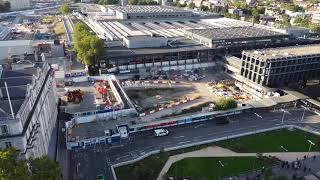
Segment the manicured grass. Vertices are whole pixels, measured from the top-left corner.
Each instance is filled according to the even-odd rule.
[[[317,144],[312,147],[311,151],[320,151],[320,137],[300,130],[295,130],[291,131],[284,129],[280,130],[243,137],[219,142],[201,145],[173,151],[165,152],[150,156],[136,163],[116,168],[115,170],[118,178],[118,180],[140,180],[144,179],[148,180],[152,180],[156,179],[159,173],[169,157],[173,155],[189,152],[215,145],[230,149],[237,152],[251,152],[255,153],[260,152],[281,152],[285,151],[279,147],[283,146],[290,152],[308,151],[309,146],[307,143],[308,139]]]
[[[256,169],[261,169],[264,165],[264,167],[268,167],[274,164],[276,162],[270,159],[264,158],[259,159],[255,157],[221,157],[217,158],[213,157],[200,157],[198,158],[187,158],[179,161],[173,164],[169,170],[166,176],[176,177],[173,179],[181,179],[185,178],[193,180],[195,179],[204,180],[208,180],[221,179],[221,178],[235,175]]]
[[[316,144],[316,145],[312,147],[311,151],[320,151],[320,137],[300,130],[296,130],[290,131],[286,129],[280,130],[242,137],[230,140],[218,142],[217,141],[216,145],[226,148],[230,149],[237,152],[284,152],[286,148],[290,152],[307,152],[309,148],[309,143],[306,141],[310,140]],[[284,149],[280,147],[283,145]]]
[[[119,167],[115,169],[115,171],[117,175],[117,179],[120,180],[155,180],[157,177],[162,168],[166,162],[169,156],[174,154],[163,152],[156,155],[153,155],[133,164],[128,165]]]

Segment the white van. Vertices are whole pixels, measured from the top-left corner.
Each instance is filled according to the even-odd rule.
[[[158,129],[154,130],[154,135],[157,137],[165,136],[169,134],[169,131],[165,129]]]

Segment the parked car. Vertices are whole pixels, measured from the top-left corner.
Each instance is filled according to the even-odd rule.
[[[154,135],[157,137],[165,136],[169,134],[169,131],[165,129],[158,129],[154,130]]]

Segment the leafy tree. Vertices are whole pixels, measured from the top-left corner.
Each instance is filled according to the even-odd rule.
[[[36,179],[39,180],[43,179],[52,180],[56,180],[61,179],[61,175],[62,171],[61,167],[55,162],[53,161],[48,157],[46,156],[44,156],[42,157],[30,160],[30,169],[32,173],[31,175],[32,179]]]
[[[284,3],[280,5],[281,8],[294,12],[304,12],[304,8],[300,6],[296,5],[295,5],[292,3]]]
[[[311,22],[310,19],[306,18],[296,17],[298,18],[295,18],[293,23],[299,26],[305,27],[308,28]]]
[[[18,152],[13,148],[8,148],[0,151],[0,180],[40,180],[44,179],[53,180],[57,180],[61,179],[61,173],[62,171],[60,166],[55,162],[46,156],[39,158],[27,160],[18,159]]]
[[[18,158],[18,152],[13,148],[8,148],[1,151],[0,152],[0,179],[7,180],[16,179],[14,180],[19,180],[30,179],[29,173],[28,173],[26,164],[21,160],[17,160]]]
[[[128,4],[133,5],[137,5],[139,1],[140,0],[129,0],[128,3]]]
[[[255,7],[252,11],[252,16],[257,17],[259,16],[259,10],[256,8]]]
[[[193,9],[195,8],[195,3],[194,2],[190,2],[188,6],[188,8]]]
[[[216,109],[219,110],[225,110],[235,108],[237,107],[237,103],[234,99],[228,98],[221,98],[214,104],[216,105]]]
[[[311,23],[309,27],[311,31],[315,33],[320,34],[320,25],[319,24]]]
[[[89,28],[84,24],[81,22],[79,22],[75,25],[74,30],[74,49],[77,55],[77,59],[82,63],[86,65],[92,65],[96,63],[97,59],[98,58],[102,55],[104,50],[104,46],[102,40],[97,37],[96,35],[92,34],[89,32]]]
[[[70,13],[71,10],[70,9],[69,5],[67,3],[63,3],[60,8],[60,12],[63,14],[67,14]]]
[[[231,14],[227,12],[226,12],[222,14],[224,15],[222,16],[229,18],[231,18]]]
[[[200,5],[200,8],[199,6],[200,10],[204,11],[208,11],[209,9],[209,7],[204,5]]]

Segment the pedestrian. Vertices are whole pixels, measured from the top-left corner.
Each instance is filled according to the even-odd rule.
[[[305,165],[303,171],[304,169],[304,171],[305,173],[307,169]]]
[[[306,155],[304,155],[304,161],[306,159]]]
[[[308,171],[311,172],[311,168],[309,168]]]
[[[313,157],[313,160],[317,159],[316,158],[315,154]]]

